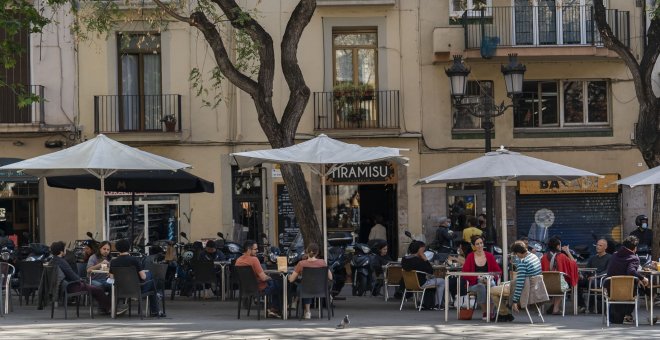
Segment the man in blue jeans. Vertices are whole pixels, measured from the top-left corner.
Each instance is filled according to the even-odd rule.
[[[142,267],[142,264],[138,258],[134,257],[129,254],[130,244],[127,240],[121,239],[116,242],[115,247],[120,254],[110,262],[110,274],[112,274],[114,268],[121,267],[133,267],[135,268],[142,283],[141,288],[143,293],[149,292],[155,290],[155,286],[150,272],[146,272]],[[150,316],[155,317],[165,317],[165,314],[159,311],[158,304],[158,297],[149,299]]]

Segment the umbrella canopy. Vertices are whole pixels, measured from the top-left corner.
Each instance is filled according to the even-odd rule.
[[[289,147],[236,153],[231,154],[238,166],[242,169],[253,167],[262,163],[277,163],[281,164],[288,163],[303,164],[309,166],[313,172],[321,176],[322,196],[322,220],[324,243],[324,258],[327,259],[327,233],[325,183],[327,175],[331,173],[344,164],[371,162],[383,160],[391,160],[406,165],[409,160],[405,157],[401,156],[399,152],[407,149],[383,147],[363,147],[359,145],[342,142],[321,134],[315,138]],[[327,170],[326,165],[331,165]]]
[[[497,180],[500,184],[501,214],[503,249],[504,279],[508,279],[508,257],[506,205],[505,185],[508,180],[570,180],[582,177],[591,176],[601,177],[600,175],[586,171],[531,157],[507,150],[503,146],[496,151],[487,153],[483,156],[418,180],[418,184]]]
[[[167,170],[144,170],[142,171],[118,171],[114,174],[105,180],[105,190],[109,191],[130,192],[167,193],[199,193],[203,192],[214,193],[214,183],[210,182],[206,180],[184,171],[178,171],[174,172]],[[48,185],[52,187],[70,189],[83,189],[100,190],[100,183],[98,179],[90,174],[85,175],[51,176],[46,178]]]
[[[633,187],[641,185],[649,185],[660,184],[660,167],[655,167],[642,172],[616,181],[616,183]]]
[[[72,175],[91,174],[99,179],[101,191],[105,191],[105,179],[119,170],[165,170],[174,171],[191,167],[190,165],[153,154],[120,143],[101,134],[96,137],[67,149],[29,159],[1,167],[0,170],[19,170],[30,175],[41,177]],[[105,209],[103,209],[103,235],[107,240],[106,218]]]

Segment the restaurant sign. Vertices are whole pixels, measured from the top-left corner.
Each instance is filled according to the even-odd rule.
[[[606,174],[603,178],[593,177],[584,177],[569,181],[519,181],[519,191],[521,195],[530,194],[574,194],[597,193],[618,193],[618,185],[615,183],[619,178],[618,174]]]
[[[328,175],[327,184],[351,183],[378,183],[391,184],[396,183],[397,179],[395,167],[392,163],[385,161],[380,161],[380,162],[349,164],[339,165],[331,172]]]

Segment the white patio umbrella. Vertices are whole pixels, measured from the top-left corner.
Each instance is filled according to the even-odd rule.
[[[71,175],[92,174],[100,180],[101,192],[105,193],[105,180],[119,170],[169,170],[174,171],[191,167],[191,165],[146,152],[120,143],[101,134],[94,138],[69,148],[59,151],[0,167],[0,170],[17,170],[33,176],[40,177]],[[106,226],[106,219],[105,204],[103,204],[103,221],[102,228],[104,240],[109,238]]]
[[[381,147],[363,147],[359,145],[346,143],[334,139],[322,134],[315,138],[289,147],[272,149],[233,153],[231,155],[241,169],[251,168],[262,163],[274,163],[283,164],[288,163],[303,164],[309,166],[313,172],[321,177],[322,199],[322,230],[324,241],[324,258],[327,259],[327,232],[326,209],[326,190],[325,186],[326,176],[345,164],[371,162],[383,160],[391,160],[407,166],[408,159],[400,155],[400,151],[408,149]],[[326,170],[327,165],[331,166]]]
[[[660,165],[659,167],[655,167],[634,175],[616,181],[616,183],[633,187],[643,185],[649,185],[660,184]]]
[[[507,150],[503,146],[496,151],[487,153],[483,156],[418,180],[418,184],[459,182],[470,181],[482,181],[493,180],[498,181],[500,185],[501,217],[503,249],[504,280],[508,280],[508,254],[506,212],[506,196],[505,192],[506,182],[510,180],[570,180],[587,176],[602,177],[597,174],[547,161],[527,156]]]

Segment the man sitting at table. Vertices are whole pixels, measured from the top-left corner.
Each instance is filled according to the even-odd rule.
[[[197,258],[198,261],[205,261],[210,262],[225,261],[226,259],[225,255],[221,251],[217,251],[215,242],[212,240],[208,240],[205,245],[204,250],[200,252]],[[212,298],[214,294],[211,288],[211,284],[205,284],[203,295],[203,298]],[[216,267],[216,275],[219,280],[222,280],[221,269],[220,267]]]
[[[139,259],[129,254],[130,244],[128,240],[124,239],[121,239],[116,242],[115,247],[120,254],[110,262],[110,274],[113,274],[113,270],[119,267],[133,267],[136,271],[139,277],[141,283],[141,291],[144,293],[155,290],[155,286],[152,278],[152,274],[144,270]],[[160,297],[158,297],[149,299],[150,316],[155,317],[165,317],[165,313],[159,312],[158,302]]]
[[[639,258],[636,254],[639,239],[634,236],[627,236],[618,251],[613,254],[610,260],[607,271],[607,277],[618,276],[634,276],[639,279],[639,283],[645,287],[649,286],[649,280],[638,271],[640,264]],[[632,324],[634,321],[632,315],[634,305],[622,304],[616,304],[611,306],[609,315],[611,323],[621,323]]]
[[[84,282],[82,282],[80,276],[76,273],[68,262],[63,259],[65,252],[65,245],[63,241],[52,242],[50,249],[53,256],[51,263],[58,266],[64,275],[64,280],[71,282],[76,282],[68,286],[68,293],[74,293],[82,291],[89,291],[100,307],[99,314],[108,314],[111,307],[110,297],[106,296],[102,288],[89,285]]]
[[[237,267],[244,266],[248,266],[253,269],[258,285],[258,290],[266,295],[270,295],[272,300],[272,305],[268,312],[268,316],[276,318],[280,318],[281,303],[282,285],[280,280],[273,280],[270,276],[266,275],[259,261],[256,256],[258,251],[258,246],[254,240],[248,240],[244,242],[243,249],[245,253],[236,260],[235,265]]]
[[[606,239],[599,239],[596,244],[596,255],[589,257],[586,267],[595,269],[596,276],[598,276],[606,274],[611,255],[606,252],[608,244]],[[578,288],[587,290],[587,293],[590,288],[594,288],[600,285],[599,281],[594,285],[593,281],[595,277],[592,272],[587,272],[588,276],[582,274],[578,282]],[[578,303],[581,313],[586,311],[584,298],[582,294],[578,294]],[[596,300],[594,301],[600,312],[600,305]]]
[[[401,262],[402,269],[408,271],[414,270],[423,272],[432,275],[434,271],[432,266],[424,254],[426,247],[425,243],[420,241],[412,241],[409,246],[408,251],[409,255],[403,258]],[[423,301],[423,308],[428,309],[439,309],[442,305],[444,293],[444,285],[445,283],[443,278],[431,278],[427,279],[427,275],[418,273],[418,280],[421,288],[436,288],[435,302]],[[425,299],[426,301],[426,296],[433,296],[425,294]]]

